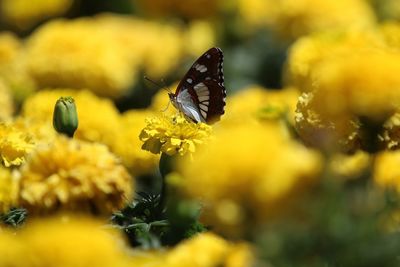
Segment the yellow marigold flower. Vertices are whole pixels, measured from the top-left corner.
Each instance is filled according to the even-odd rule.
[[[163,78],[172,70],[176,67],[179,60],[183,55],[184,49],[187,45],[184,37],[186,33],[184,29],[174,24],[162,24],[146,20],[134,19],[127,17],[105,14],[107,15],[100,15],[95,17],[94,21],[101,32],[111,35],[109,38],[113,38],[121,47],[121,51],[125,53],[124,60],[131,60],[133,65],[143,68],[145,73],[153,78],[158,77]],[[203,51],[209,48],[205,47]],[[158,40],[164,40],[161,42]]]
[[[373,50],[369,51],[358,51],[345,57],[337,57],[318,65],[318,69],[314,73],[314,92],[315,101],[320,107],[319,112],[323,112],[328,115],[337,116],[349,115],[352,116],[362,116],[376,122],[383,122],[396,111],[400,104],[400,91],[393,88],[400,88],[400,54],[399,52],[391,52],[383,50]]]
[[[158,23],[116,15],[100,15],[95,17],[70,20],[62,20],[52,21],[42,26],[28,39],[26,51],[28,60],[27,64],[32,75],[40,87],[55,87],[88,88],[99,95],[116,98],[125,95],[136,81],[138,72],[141,68],[148,75],[152,77],[163,77],[171,71],[185,54],[185,49],[189,30],[173,24],[162,25]],[[208,41],[206,40],[198,43],[198,47],[205,45],[204,50],[208,48]]]
[[[313,78],[313,71],[317,70],[319,65],[326,61],[339,57],[347,57],[345,55],[357,53],[362,50],[385,49],[386,43],[378,31],[356,31],[348,30],[346,31],[332,31],[310,35],[298,39],[290,48],[284,72],[285,80],[286,84],[292,85],[297,87],[302,91],[308,91],[312,90]]]
[[[70,96],[74,98],[78,112],[79,126],[75,133],[74,137],[79,139],[91,141],[100,142],[110,146],[115,142],[115,137],[118,133],[120,128],[120,114],[112,102],[108,99],[98,97],[89,91],[84,90],[76,91],[69,89],[56,89],[54,90],[46,90],[38,92],[26,100],[23,105],[22,110],[23,117],[44,124],[52,125],[52,121],[54,106],[58,98],[62,96]]]
[[[16,235],[5,231],[0,234],[0,264],[3,266],[18,266],[23,267],[46,266],[52,266],[65,267],[78,266],[82,267],[87,266],[107,267],[111,266],[122,267],[129,266],[129,256],[123,251],[127,249],[123,246],[122,238],[118,234],[110,229],[104,228],[104,222],[86,218],[64,216],[55,218],[36,220],[32,221],[29,226],[23,229]]]
[[[236,128],[220,129],[215,135],[215,140],[205,147],[197,152],[195,161],[191,162],[184,158],[178,162],[179,170],[183,177],[179,185],[189,196],[200,198],[204,205],[206,225],[210,225],[216,230],[233,234],[242,232],[243,228],[261,221],[271,215],[275,207],[280,207],[288,198],[292,198],[295,192],[305,188],[314,181],[320,169],[320,156],[315,152],[311,151],[282,135],[280,131],[273,127],[269,127],[252,124],[239,124]],[[246,214],[251,214],[252,221],[246,221]]]
[[[373,174],[373,178],[377,185],[388,188],[393,188],[400,192],[400,171],[398,167],[400,163],[400,151],[385,151],[378,154],[375,159],[374,169]]]
[[[295,115],[295,127],[297,132],[301,138],[306,144],[324,149],[330,151],[334,150],[346,152],[353,151],[360,148],[362,135],[360,131],[362,126],[356,117],[349,117],[348,115],[338,116],[327,116],[321,111],[325,108],[316,101],[313,92],[303,93],[299,98]]]
[[[117,209],[122,208],[125,203],[132,195],[132,179],[124,167],[120,165],[117,159],[104,145],[75,140],[60,136],[54,142],[46,146],[38,146],[20,170],[20,186],[19,203],[33,213],[47,213],[59,209],[92,211],[103,214],[108,214]]]
[[[121,118],[121,129],[118,133],[112,146],[113,152],[121,158],[124,165],[128,167],[131,173],[135,175],[149,174],[153,173],[158,163],[159,157],[147,151],[144,151],[141,147],[142,143],[139,137],[141,131],[146,125],[145,119],[150,116],[154,116],[156,113],[149,110],[132,110],[124,113]]]
[[[198,145],[203,145],[210,137],[212,127],[204,123],[195,123],[188,120],[180,114],[177,114],[171,117],[164,115],[157,117],[149,117],[146,121],[147,124],[140,134],[140,139],[144,142],[142,148],[156,154],[162,152],[171,156],[177,154],[182,156],[188,153],[194,153]]]
[[[99,95],[113,97],[118,97],[124,94],[135,80],[135,68],[132,61],[127,56],[127,52],[108,31],[104,31],[96,24],[95,20],[85,18],[72,21],[57,20],[49,22],[38,29],[27,41],[27,45],[26,50],[28,62],[28,67],[33,77],[40,87],[52,87],[89,88]]]
[[[268,0],[261,6],[261,10],[269,11],[267,15],[265,11],[253,10],[250,14],[262,16],[259,20],[265,19],[265,23],[273,30],[285,38],[291,39],[295,39],[303,35],[315,32],[338,29],[356,29],[369,28],[375,24],[376,19],[372,9],[364,0],[326,0],[322,1],[316,0],[282,0],[278,1]],[[254,17],[252,20],[258,22]],[[250,1],[250,4],[256,1]]]
[[[18,194],[18,183],[16,179],[12,175],[10,170],[1,166],[0,167],[0,213],[6,212],[10,207],[16,206],[17,202]]]
[[[46,19],[47,18],[55,16],[60,15],[66,12],[72,4],[74,0],[38,0],[34,1],[18,0],[2,0],[0,3],[1,16],[3,20],[20,28],[25,29],[29,28],[35,24]]]
[[[230,243],[212,233],[203,233],[181,243],[170,251],[167,254],[165,258],[165,265],[169,267],[182,267],[186,266],[201,267],[217,266],[238,267],[252,266],[254,261],[252,253],[248,245],[244,244],[236,244]]]
[[[366,152],[359,150],[357,152],[351,155],[343,154],[334,154],[329,164],[332,172],[334,174],[347,179],[352,179],[357,178],[365,172],[369,167],[372,161],[372,156]]]
[[[11,124],[0,123],[0,155],[2,163],[7,167],[14,165],[20,165],[24,162],[27,155],[29,153],[33,150],[34,146],[33,136],[26,131],[21,130],[15,127]]]

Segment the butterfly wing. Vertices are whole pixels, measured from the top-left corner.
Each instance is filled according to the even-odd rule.
[[[193,118],[193,114],[188,114],[184,111],[189,107],[194,110],[197,110],[202,119],[200,120],[194,119],[196,121],[204,121],[208,123],[212,123],[218,120],[224,113],[226,91],[224,86],[223,65],[223,54],[221,48],[213,47],[207,51],[200,57],[196,60],[179,84],[175,95],[181,107],[180,110],[193,119]],[[183,99],[187,99],[187,95],[190,95],[190,101],[182,101]]]

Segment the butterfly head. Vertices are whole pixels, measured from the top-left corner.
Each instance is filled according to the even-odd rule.
[[[175,106],[176,106],[176,95],[173,93],[169,92],[168,95],[171,103]]]

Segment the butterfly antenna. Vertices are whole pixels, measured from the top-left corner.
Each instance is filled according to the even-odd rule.
[[[161,79],[161,81],[164,85],[164,86],[169,93],[172,93],[171,89],[169,88],[164,79]]]
[[[166,112],[168,109],[170,105],[171,101],[168,101],[168,103],[165,109],[161,110],[161,112]]]
[[[170,93],[171,93],[170,89],[167,87],[163,79],[162,81],[164,84],[164,86],[161,85],[153,80],[146,76],[144,76],[144,79],[150,82],[160,88],[165,90]]]

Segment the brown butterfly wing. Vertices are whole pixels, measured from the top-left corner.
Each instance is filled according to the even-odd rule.
[[[223,53],[221,49],[216,47],[212,47],[196,60],[179,84],[176,91],[175,96],[184,90],[188,90],[194,103],[197,105],[203,119],[208,123],[212,123],[218,120],[224,113],[226,90],[224,86],[223,63]]]

